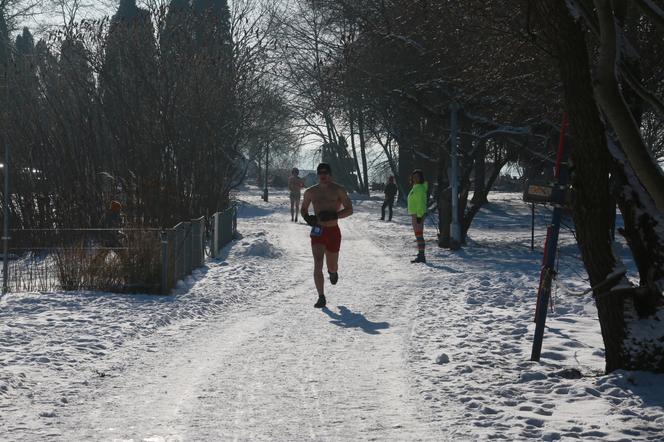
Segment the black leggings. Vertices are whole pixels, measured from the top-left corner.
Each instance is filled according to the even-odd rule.
[[[393,209],[394,199],[386,199],[383,204],[381,210],[381,219],[385,219],[385,210],[387,206],[389,209],[389,218],[387,219],[391,220],[393,215]]]

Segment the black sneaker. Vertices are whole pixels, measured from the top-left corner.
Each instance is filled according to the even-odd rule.
[[[316,303],[314,305],[315,308],[324,308],[326,305],[326,299],[324,295],[320,295]]]
[[[411,260],[411,263],[426,263],[426,259],[424,255],[417,255],[415,259]]]
[[[337,283],[338,279],[338,273],[336,272],[328,272],[329,274],[330,283],[333,285],[334,285]]]

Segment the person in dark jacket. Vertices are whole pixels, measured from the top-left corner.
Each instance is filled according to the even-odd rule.
[[[103,217],[99,223],[100,230],[98,239],[100,243],[96,254],[91,263],[93,269],[101,269],[105,264],[109,256],[123,257],[125,253],[122,249],[124,241],[124,235],[121,231],[124,226],[124,220],[122,212],[122,204],[115,200],[110,202]]]
[[[120,247],[123,235],[120,231],[124,224],[122,213],[122,206],[120,202],[114,200],[110,202],[109,206],[100,223],[100,228],[107,229],[101,233],[103,247],[112,248]]]
[[[385,220],[385,211],[386,207],[389,208],[389,216],[388,221],[392,221],[393,211],[393,206],[395,198],[397,191],[397,187],[395,183],[394,176],[390,176],[384,190],[385,194],[385,198],[381,210],[381,220]]]

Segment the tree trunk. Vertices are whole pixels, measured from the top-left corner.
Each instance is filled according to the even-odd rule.
[[[451,244],[451,231],[452,211],[451,192],[448,175],[450,163],[449,154],[443,144],[439,148],[438,171],[437,183],[438,185],[438,201],[437,201],[439,221],[439,232],[438,243],[439,247],[449,248]]]
[[[408,192],[410,187],[409,179],[412,171],[413,159],[413,150],[410,146],[409,148],[406,140],[402,137],[396,139],[398,146],[398,170],[399,172],[397,176],[398,187],[400,191],[399,194],[399,200],[406,202]]]
[[[361,109],[358,116],[358,133],[360,140],[360,150],[362,161],[363,174],[365,179],[364,186],[364,194],[369,195],[368,169],[366,157],[366,144],[364,126],[364,119],[363,114]]]
[[[612,148],[615,159],[612,171],[613,189],[624,220],[624,229],[619,230],[631,249],[641,279],[641,286],[624,299],[624,315],[626,327],[623,345],[628,356],[625,362],[620,368],[664,372],[664,326],[661,319],[664,318],[664,302],[661,291],[655,285],[656,281],[661,281],[664,274],[664,219],[652,210],[654,204],[647,193],[641,186],[623,154],[618,148]]]
[[[609,175],[609,158],[606,145],[605,130],[601,122],[593,95],[589,61],[583,31],[570,15],[564,0],[537,0],[535,5],[549,43],[558,60],[566,107],[569,114],[570,134],[573,141],[572,160],[575,167],[572,182],[575,189],[574,214],[579,249],[592,287],[603,281],[615,270],[616,263],[611,246],[610,230]],[[606,370],[610,371],[625,366],[626,356],[623,347],[625,324],[622,299],[618,297],[603,296],[599,293],[594,293],[606,353]]]
[[[360,188],[364,188],[364,182],[362,174],[359,165],[357,153],[355,144],[354,135],[354,122],[352,109],[349,103],[349,114],[350,134],[350,138],[353,157],[355,167],[358,175],[358,179]]]
[[[611,9],[611,2],[607,0],[594,0],[600,28],[600,48],[595,87],[595,96],[620,141],[621,146],[643,185],[654,201],[660,213],[664,213],[664,174],[650,155],[648,150],[640,135],[639,128],[622,95],[618,84],[616,68],[618,53],[616,30],[617,26],[616,21]]]
[[[486,182],[486,139],[482,139],[477,142],[478,144],[475,151],[475,173],[473,201],[482,204],[486,202],[486,195],[489,193],[484,191],[487,187]]]
[[[487,182],[482,184],[481,190],[477,188],[477,181],[478,177],[476,174],[476,186],[470,206],[467,212],[465,213],[461,223],[462,237],[465,241],[466,236],[474,218],[480,210],[482,206],[488,202],[487,196],[500,173],[500,171],[508,161],[496,158],[494,160],[494,166]],[[481,175],[484,176],[484,169]]]
[[[636,178],[630,166],[619,149],[615,148],[614,152],[614,164],[612,170],[612,189],[623,217],[624,227],[620,232],[626,239],[633,253],[633,257],[639,273],[642,285],[646,285],[649,279],[657,280],[664,277],[664,218],[652,210],[653,203]]]

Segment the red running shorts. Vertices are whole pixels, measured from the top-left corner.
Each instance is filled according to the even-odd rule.
[[[311,236],[311,244],[321,244],[325,246],[326,250],[330,252],[335,253],[339,252],[340,248],[341,238],[341,233],[338,225],[334,226],[322,227],[322,234],[319,236]]]

